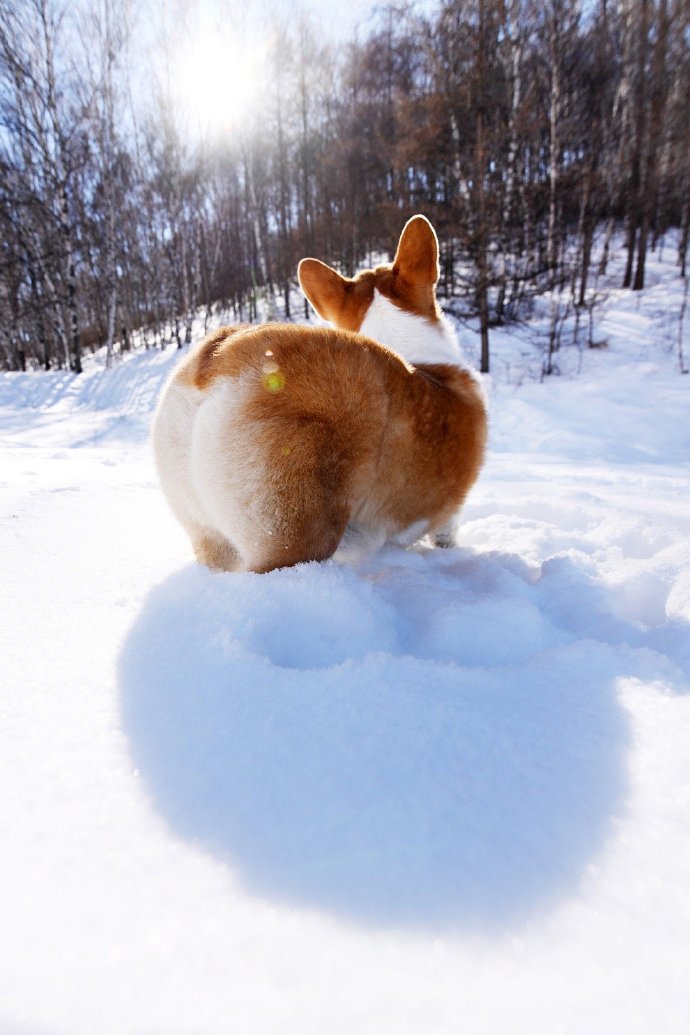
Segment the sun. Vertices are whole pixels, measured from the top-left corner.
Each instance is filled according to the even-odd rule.
[[[205,20],[185,48],[175,74],[176,80],[174,86],[180,108],[188,120],[192,130],[204,135],[216,135],[239,129],[255,114],[266,85],[266,64],[271,41],[221,31],[218,26]]]

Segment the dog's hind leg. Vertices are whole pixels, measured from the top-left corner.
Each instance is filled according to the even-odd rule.
[[[220,533],[213,530],[205,529],[192,532],[192,539],[196,558],[198,562],[207,566],[214,571],[224,571],[231,572],[240,570],[242,566],[239,554],[233,545]]]

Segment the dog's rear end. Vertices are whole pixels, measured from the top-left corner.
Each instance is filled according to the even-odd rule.
[[[456,343],[437,310],[434,289],[438,273],[436,237],[427,221],[418,216],[405,227],[394,263],[349,281],[316,260],[304,260],[300,266],[302,288],[320,313],[340,325],[337,330],[271,324],[249,329],[226,328],[211,335],[178,368],[161,399],[154,424],[154,445],[160,478],[171,508],[190,534],[198,559],[213,568],[260,571],[349,552],[356,543],[372,549],[387,540],[410,541],[442,527],[461,505],[481,466],[486,434],[486,414],[481,386],[459,363]],[[367,325],[380,341],[365,336]]]

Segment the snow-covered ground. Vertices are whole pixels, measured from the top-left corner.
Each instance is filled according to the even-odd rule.
[[[544,384],[514,374],[527,366],[514,330],[494,334],[490,458],[466,508],[456,550],[390,550],[355,569],[327,563],[257,575],[215,575],[197,566],[155,483],[146,432],[156,394],[177,357],[174,351],[134,355],[109,372],[95,359],[80,379],[65,373],[0,376],[1,465],[0,1028],[1,1035],[225,1035],[229,1032],[349,1035],[686,1033],[690,1018],[690,378],[681,376],[668,342],[681,294],[668,251],[663,264],[653,257],[645,295],[611,292],[597,327],[609,348],[561,356],[563,375]]]

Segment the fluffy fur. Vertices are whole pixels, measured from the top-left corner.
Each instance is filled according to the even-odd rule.
[[[486,410],[481,384],[461,366],[458,345],[435,300],[439,250],[433,229],[425,218],[417,215],[404,228],[393,264],[346,279],[316,259],[302,260],[299,271],[301,286],[314,307],[335,329],[272,324],[255,327],[222,328],[205,339],[176,369],[161,397],[154,422],[153,441],[159,477],[170,507],[190,535],[198,560],[215,569],[263,571],[308,560],[345,559],[379,547],[388,540],[409,544],[430,531],[442,539],[480,470],[486,438]]]

